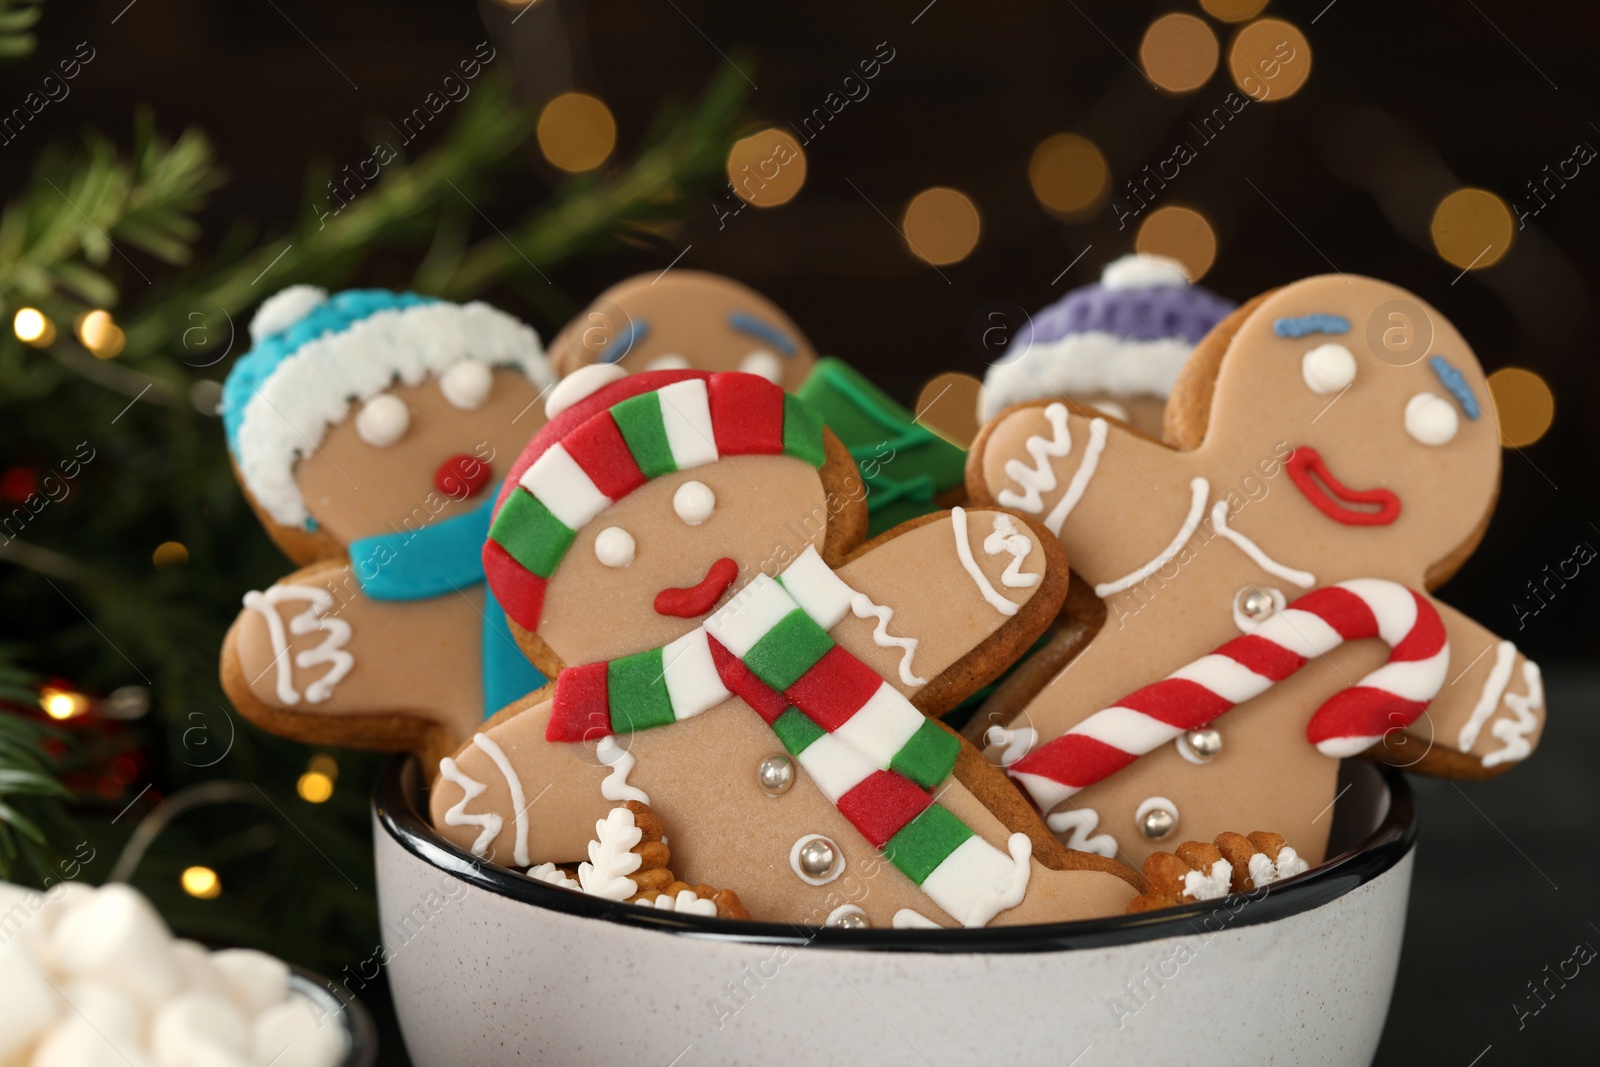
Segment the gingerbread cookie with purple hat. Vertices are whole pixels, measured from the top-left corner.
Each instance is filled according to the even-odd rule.
[[[234,467],[248,499],[271,537],[301,569],[263,591],[251,592],[225,640],[221,665],[223,687],[241,713],[272,732],[314,743],[438,753],[455,748],[490,713],[544,682],[516,647],[484,581],[480,554],[499,476],[545,416],[536,401],[554,379],[534,330],[482,302],[460,305],[409,293],[357,289],[334,294],[296,285],[265,301],[251,325],[253,348],[238,360],[225,383],[222,413]]]
[[[923,516],[863,545],[863,486],[847,452],[805,403],[762,378],[737,372],[656,371],[627,376],[617,367],[592,367],[562,381],[548,398],[549,421],[510,469],[484,551],[487,577],[525,651],[555,684],[503,712],[441,767],[430,796],[435,828],[471,854],[623,901],[637,897],[636,828],[619,804],[644,803],[665,824],[675,878],[733,891],[755,919],[837,925],[972,925],[1064,919],[1123,911],[1141,882],[1130,867],[1060,847],[1003,773],[931,718],[998,673],[1050,623],[1065,596],[1066,568],[1058,544],[1028,519],[991,507]]]
[[[1070,399],[1130,424],[1150,436],[1160,438],[1166,399],[1194,345],[1236,307],[1233,303],[1189,281],[1183,266],[1173,259],[1149,254],[1130,254],[1111,262],[1098,282],[1073,290],[1033,316],[1012,345],[1016,352],[988,370],[980,397],[980,422],[990,421],[1007,407],[1037,398]]]
[[[1474,352],[1446,318],[1403,289],[1359,276],[1309,278],[1258,297],[1224,320],[1196,349],[1174,388],[1165,416],[1169,448],[1070,402],[1037,400],[1001,413],[975,440],[967,473],[973,501],[1017,508],[1051,529],[1105,607],[1104,623],[1084,639],[1060,675],[1036,692],[990,702],[970,726],[1069,842],[1140,861],[1168,839],[1205,839],[1240,826],[1270,826],[1312,864],[1324,857],[1340,758],[1364,753],[1417,772],[1455,778],[1487,777],[1514,767],[1537,745],[1545,717],[1540,673],[1513,645],[1429,595],[1465,561],[1484,533],[1497,495],[1501,458],[1493,400]]]
[[[781,309],[750,287],[720,275],[684,269],[671,269],[660,274],[641,274],[612,286],[599,296],[555,337],[548,349],[553,368],[562,376],[589,365],[615,365],[629,371],[693,368],[708,371],[736,370],[754,374],[794,392],[808,376],[818,356],[807,338]]]

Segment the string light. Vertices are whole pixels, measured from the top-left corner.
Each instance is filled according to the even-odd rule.
[[[100,359],[113,359],[122,351],[126,341],[125,334],[115,322],[109,312],[104,310],[93,310],[79,317],[76,324],[76,333],[81,343],[92,353]]]
[[[617,130],[615,120],[605,103],[590,94],[568,91],[552,99],[545,107],[539,118],[536,134],[542,153],[551,164],[565,171],[576,173],[593,169],[605,162],[615,147]]]
[[[1235,36],[1229,50],[1228,65],[1233,81],[1247,95],[1261,102],[1285,100],[1294,95],[1308,80],[1312,67],[1312,51],[1309,41],[1297,27],[1281,19],[1264,18],[1243,27]]]
[[[188,562],[189,554],[187,547],[179,541],[167,541],[158,545],[152,554],[152,562],[157,569],[166,569],[183,565]]]
[[[1135,240],[1135,250],[1142,253],[1166,256],[1180,261],[1192,282],[1198,282],[1209,270],[1214,263],[1217,251],[1216,235],[1209,221],[1195,209],[1178,206],[1165,206],[1151,212],[1141,225]]]
[[[1495,193],[1479,188],[1462,188],[1444,197],[1436,207],[1430,226],[1430,232],[1437,252],[1446,261],[1463,270],[1482,270],[1496,263],[1510,250],[1515,231],[1514,218],[1505,201]]]
[[[221,884],[217,873],[208,866],[189,866],[180,874],[180,883],[185,893],[195,898],[205,900],[215,899],[221,892]]]
[[[1547,382],[1535,372],[1519,367],[1507,367],[1496,371],[1488,377],[1488,386],[1494,401],[1503,447],[1527,448],[1541,439],[1553,424],[1555,405],[1553,392]]]
[[[1035,148],[1030,161],[1028,175],[1035,196],[1047,210],[1069,216],[1082,215],[1099,205],[1109,185],[1109,169],[1103,154],[1095,143],[1087,138],[1072,133],[1056,133],[1045,139]]]
[[[309,803],[318,804],[325,802],[332,796],[339,771],[338,762],[332,757],[325,754],[318,754],[313,756],[309,762],[307,771],[300,776],[297,782],[297,794]]]
[[[80,693],[54,687],[46,687],[40,690],[40,706],[51,719],[63,721],[77,717],[87,711],[89,704],[88,698]]]
[[[36,308],[24,307],[17,311],[13,320],[13,330],[18,339],[34,347],[41,348],[48,347],[56,338],[56,328],[49,318]]]
[[[902,230],[912,252],[935,266],[953,264],[966,258],[976,246],[980,235],[981,223],[976,206],[966,194],[950,187],[932,187],[917,194],[908,204],[902,220]]]
[[[729,151],[726,164],[727,174],[734,191],[742,200],[760,207],[773,207],[786,203],[799,193],[807,177],[807,159],[801,146],[793,136],[781,129],[769,128],[738,140]]]
[[[1197,16],[1173,12],[1156,19],[1147,29],[1139,49],[1140,62],[1148,78],[1160,88],[1175,94],[1191,93],[1204,85],[1216,71],[1219,58],[1219,44],[1210,26]]]

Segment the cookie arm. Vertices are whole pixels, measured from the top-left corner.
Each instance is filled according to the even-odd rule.
[[[1545,720],[1544,686],[1538,665],[1521,654],[1512,643],[1446,605],[1433,601],[1450,641],[1451,663],[1445,684],[1423,715],[1403,731],[1396,731],[1368,752],[1375,759],[1419,774],[1452,779],[1478,779],[1496,776],[1519,764],[1539,743]]]

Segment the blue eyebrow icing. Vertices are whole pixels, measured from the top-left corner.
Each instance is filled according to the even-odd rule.
[[[618,337],[603,348],[598,357],[598,362],[602,364],[615,364],[626,356],[636,342],[640,341],[648,334],[649,326],[646,320],[629,320],[628,325],[619,333]]]
[[[795,356],[797,349],[794,341],[778,328],[756,317],[743,312],[730,312],[729,323],[732,329],[750,334],[766,341],[777,349],[785,356]]]
[[[1469,420],[1476,420],[1481,412],[1474,393],[1461,371],[1452,365],[1442,355],[1435,355],[1430,358],[1430,366],[1446,389],[1458,400]]]
[[[1343,334],[1350,331],[1350,321],[1343,317],[1331,314],[1312,314],[1301,316],[1281,318],[1274,322],[1274,331],[1279,338],[1296,338],[1314,333]]]

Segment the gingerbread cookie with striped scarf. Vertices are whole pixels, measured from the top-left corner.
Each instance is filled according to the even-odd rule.
[[[969,456],[968,487],[974,502],[1016,507],[1053,531],[1105,610],[1097,632],[1081,632],[1062,672],[1032,693],[1011,692],[982,708],[968,733],[1028,791],[1063,840],[1139,863],[1166,840],[1206,839],[1239,825],[1270,825],[1312,864],[1324,858],[1340,758],[1363,753],[1422,774],[1473,779],[1501,773],[1526,757],[1539,740],[1545,716],[1539,670],[1510,644],[1428,594],[1461,566],[1483,535],[1497,494],[1501,460],[1495,407],[1477,358],[1449,321],[1406,290],[1363,277],[1331,276],[1306,279],[1258,297],[1217,325],[1186,364],[1166,409],[1166,445],[1067,403],[1042,400],[1010,409],[983,428]]]
[[[510,470],[483,553],[489,581],[521,645],[555,686],[508,709],[441,766],[431,793],[431,817],[439,832],[474,854],[517,869],[581,861],[590,851],[592,830],[619,801],[646,802],[665,824],[678,878],[733,889],[755,919],[822,925],[969,925],[1060,920],[1121,912],[1136,893],[1137,872],[1111,860],[1062,848],[1003,774],[932,718],[999,673],[1040,634],[1059,610],[1068,580],[1060,547],[1031,521],[999,508],[960,509],[914,520],[864,545],[864,490],[850,456],[805,403],[762,378],[737,372],[657,371],[627,376],[617,367],[592,367],[565,378],[548,399],[549,421]],[[625,901],[637,891],[619,876],[612,895]]]

